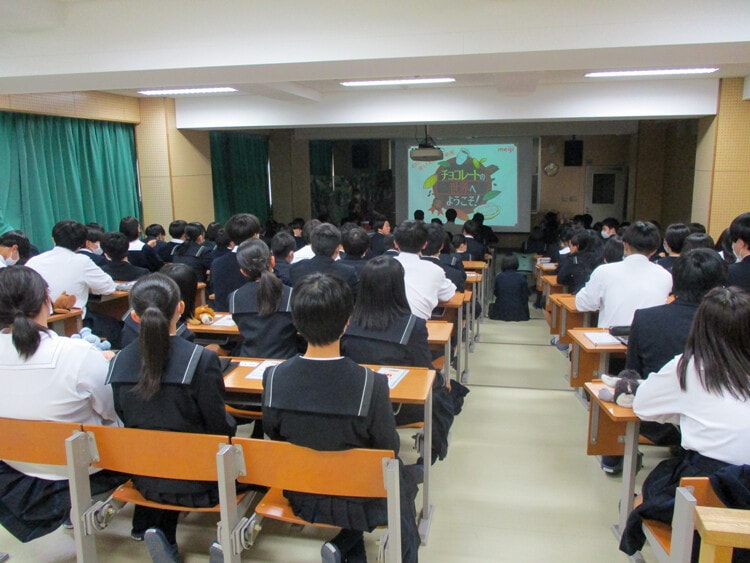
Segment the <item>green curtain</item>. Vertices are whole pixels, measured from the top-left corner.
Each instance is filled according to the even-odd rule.
[[[254,214],[263,224],[270,216],[270,204],[268,190],[268,137],[239,132],[211,131],[210,139],[215,219],[223,224],[233,214],[244,212]]]
[[[323,141],[309,141],[309,148],[310,172],[311,176],[325,176],[330,178],[332,175],[332,165],[333,143],[332,141],[321,140]]]
[[[4,225],[22,229],[33,243],[43,250],[52,247],[51,233],[53,225],[59,220],[70,219],[82,222],[99,222],[108,230],[117,229],[121,218],[128,215],[140,216],[134,135],[133,124],[0,112],[0,229]]]

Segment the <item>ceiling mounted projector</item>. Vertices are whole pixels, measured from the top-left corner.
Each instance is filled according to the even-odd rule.
[[[418,161],[428,161],[426,162],[442,160],[444,156],[443,152],[439,147],[435,146],[435,142],[427,133],[427,127],[425,124],[425,137],[423,141],[419,143],[418,147],[411,150],[409,155],[411,160]]]

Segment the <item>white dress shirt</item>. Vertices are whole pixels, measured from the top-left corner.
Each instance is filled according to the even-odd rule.
[[[0,416],[15,419],[79,422],[84,424],[109,425],[117,423],[111,387],[105,385],[108,363],[100,351],[87,341],[65,338],[50,331],[42,334],[40,344],[33,356],[25,359],[20,357],[12,342],[12,335],[8,332],[0,332]],[[31,476],[55,480],[67,478],[65,467],[6,462],[17,470]]]
[[[679,423],[683,447],[720,461],[735,465],[750,464],[750,401],[734,399],[727,391],[722,395],[710,393],[704,389],[697,375],[693,361],[688,364],[685,391],[681,390],[677,373],[677,363],[681,356],[677,356],[657,373],[651,375],[639,385],[634,401],[633,410],[640,419],[666,423]]]
[[[298,250],[295,250],[293,255],[292,264],[299,262],[306,259],[309,259],[315,256],[315,255],[310,244],[308,244]]]
[[[405,278],[406,294],[412,314],[425,320],[429,320],[435,307],[439,301],[447,301],[456,293],[456,286],[446,278],[444,271],[434,263],[421,259],[419,255],[402,251],[395,259],[401,263],[405,271]]]
[[[116,287],[115,283],[110,276],[85,255],[79,254],[65,248],[56,246],[53,249],[31,258],[26,265],[35,270],[43,277],[49,286],[50,296],[53,301],[64,292],[77,298],[74,306],[82,309],[85,319],[86,307],[90,292],[95,294],[106,295],[115,291]]]
[[[599,311],[598,327],[624,326],[631,324],[635,310],[665,304],[672,288],[672,274],[656,264],[650,262],[646,256],[639,254],[631,254],[619,262],[600,265],[593,271],[589,280],[576,296],[576,308],[581,311]]]

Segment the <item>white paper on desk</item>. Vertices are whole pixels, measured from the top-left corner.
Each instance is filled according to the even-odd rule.
[[[617,338],[606,332],[584,332],[585,337],[589,339],[594,345],[616,345],[621,344]]]
[[[230,327],[237,326],[233,319],[231,315],[226,315],[219,318],[212,323],[212,326],[217,326]]]
[[[252,371],[244,378],[249,379],[253,379],[262,380],[263,374],[265,372],[266,368],[277,365],[283,362],[285,360],[277,359],[269,359],[263,361]]]
[[[409,369],[402,369],[396,368],[382,367],[376,372],[386,375],[388,378],[389,388],[391,389],[395,388],[404,376],[408,373]]]

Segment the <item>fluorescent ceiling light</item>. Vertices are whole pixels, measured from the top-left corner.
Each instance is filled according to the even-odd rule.
[[[720,70],[714,67],[709,68],[668,69],[638,70],[616,71],[611,71],[593,72],[585,74],[585,77],[591,78],[614,77],[658,76],[682,75],[705,74],[709,74]]]
[[[400,85],[420,85],[431,84],[450,83],[455,82],[454,78],[444,77],[446,78],[422,78],[400,79],[380,80],[358,81],[349,81],[339,83],[343,86],[348,87],[397,86]]]
[[[236,92],[236,89],[229,87],[208,87],[204,88],[196,88],[174,89],[148,90],[143,90],[137,92],[140,94],[150,96],[164,96],[179,95],[202,94]]]

